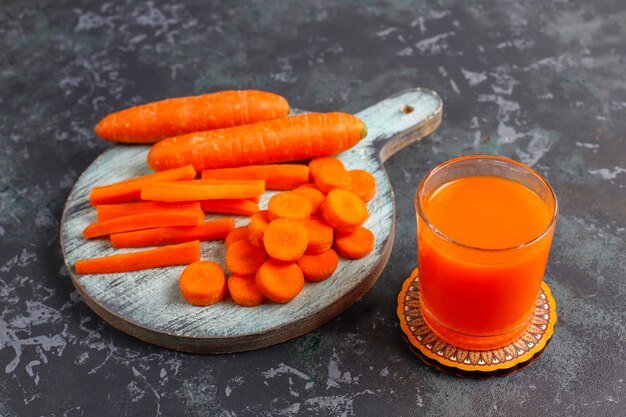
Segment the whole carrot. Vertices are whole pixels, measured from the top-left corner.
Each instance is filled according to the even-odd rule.
[[[365,124],[357,117],[344,113],[311,113],[223,129],[201,132],[168,138],[153,145],[148,155],[148,164],[154,169],[158,171],[191,164],[198,170],[235,167],[303,160],[340,153],[356,144],[367,133]]]
[[[242,90],[238,91],[225,91],[202,95],[174,98],[153,102],[133,107],[113,113],[103,118],[94,129],[97,135],[107,140],[124,143],[153,143],[164,138],[194,132],[223,128],[278,118],[286,116],[290,110],[286,99],[274,93],[252,90]]]

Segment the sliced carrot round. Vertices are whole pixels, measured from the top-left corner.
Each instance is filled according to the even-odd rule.
[[[180,277],[179,282],[180,287],[183,298],[190,304],[198,306],[204,306],[216,303],[224,298],[227,290],[227,286],[224,272],[220,265],[214,262],[208,261],[197,261],[187,266],[183,271]]]
[[[259,290],[264,296],[273,301],[279,303],[285,303],[296,297],[303,289],[305,280],[302,272],[298,266],[294,263],[287,263],[271,259],[263,264],[256,273],[255,281]]]
[[[320,254],[314,255],[305,255],[297,261],[297,264],[300,268],[306,280],[310,282],[320,282],[330,277],[337,268],[339,259],[337,254],[332,248]]]
[[[326,251],[331,248],[333,241],[333,228],[324,220],[320,218],[310,218],[305,223],[305,228],[309,242],[307,247],[305,253],[311,255],[319,254]]]
[[[373,233],[369,229],[362,227],[358,227],[355,231],[348,233],[337,233],[335,239],[335,246],[338,252],[342,257],[350,259],[358,259],[362,258],[368,254],[373,250],[375,238]]]
[[[319,157],[311,160],[308,165],[309,167],[310,180],[313,182],[315,177],[319,172],[319,171],[328,167],[338,168],[345,169],[343,163],[338,159],[334,157]]]
[[[325,194],[312,184],[311,186],[307,185],[299,187],[293,190],[293,192],[301,195],[308,199],[311,204],[311,213],[317,212],[323,201],[325,196]]]
[[[226,266],[231,273],[241,275],[249,275],[254,274],[267,258],[267,256],[264,250],[255,246],[246,239],[242,239],[232,243],[228,248],[226,254]]]
[[[368,215],[367,208],[363,200],[353,193],[345,190],[337,189],[333,189],[326,197],[322,204],[321,209],[324,219],[335,229],[341,231],[350,231],[361,225],[367,219]]]
[[[233,243],[238,240],[245,239],[247,239],[248,233],[248,227],[246,226],[241,226],[234,229],[229,232],[225,239],[225,244],[227,248]]]
[[[263,246],[263,235],[266,229],[269,224],[270,220],[268,216],[267,210],[257,212],[250,217],[250,221],[248,227],[248,240],[255,246],[262,248]]]
[[[330,166],[320,169],[318,173],[314,175],[315,185],[322,191],[327,193],[336,188],[342,189],[346,189],[350,186],[351,180],[350,174],[343,168]]]
[[[349,173],[351,180],[350,184],[347,189],[360,197],[364,202],[370,201],[374,197],[376,190],[376,181],[374,176],[368,172],[363,170],[350,170]]]
[[[266,297],[260,292],[256,284],[255,277],[254,275],[247,276],[237,275],[231,275],[228,280],[228,288],[231,299],[237,304],[246,307],[252,307],[262,304]]]
[[[268,215],[270,219],[285,218],[304,220],[311,214],[312,206],[308,199],[302,195],[292,192],[284,192],[282,193],[276,194],[269,199],[268,204]]]
[[[309,243],[304,223],[300,221],[291,219],[279,218],[271,222],[264,233],[263,242],[268,255],[272,258],[283,261],[294,261],[302,257]]]

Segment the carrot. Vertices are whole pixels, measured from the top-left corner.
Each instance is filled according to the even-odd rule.
[[[365,256],[371,252],[374,246],[374,241],[375,239],[373,233],[369,230],[363,227],[358,227],[355,231],[347,233],[340,232],[336,234],[335,241],[335,245],[338,252],[342,257],[350,259],[359,259]]]
[[[161,267],[190,264],[200,259],[200,241],[193,241],[186,243],[148,250],[126,253],[84,260],[78,260],[75,265],[76,274],[98,274],[122,272],[126,272]]]
[[[265,296],[260,292],[256,284],[254,276],[231,275],[228,280],[228,288],[231,299],[237,304],[246,307],[253,307],[261,304],[265,300]]]
[[[311,160],[308,165],[310,174],[310,181],[313,182],[315,177],[319,172],[321,170],[329,167],[345,169],[343,162],[338,159],[334,157],[319,157]]]
[[[347,231],[352,230],[361,225],[368,218],[368,212],[365,203],[356,195],[348,191],[339,189],[334,189],[327,195],[322,204],[321,209],[324,219],[335,229],[341,231]]]
[[[368,172],[363,170],[350,170],[349,174],[351,178],[350,184],[347,189],[360,197],[364,202],[370,201],[374,197],[376,190],[376,181],[374,176]]]
[[[294,261],[302,257],[309,243],[306,230],[303,223],[297,220],[285,218],[281,218],[272,221],[265,231],[263,238],[264,247],[270,257],[282,261]]]
[[[350,148],[366,135],[366,126],[360,119],[345,113],[309,113],[264,122],[173,137],[159,142],[152,146],[148,155],[148,165],[158,171],[188,164],[192,164],[197,170],[234,167],[311,159],[315,157],[332,155]]]
[[[271,259],[265,262],[258,270],[255,277],[255,281],[259,290],[264,296],[273,301],[279,303],[285,303],[296,297],[300,293],[304,286],[304,277],[302,272],[298,266],[294,263],[287,263]]]
[[[270,222],[267,210],[264,210],[254,214],[250,217],[250,221],[248,225],[248,240],[255,246],[262,248],[263,246],[263,237],[264,233]]]
[[[204,212],[211,213],[216,213],[249,216],[259,211],[259,207],[257,203],[247,199],[222,199],[218,200],[205,200],[201,202],[201,207]]]
[[[305,255],[297,261],[298,267],[302,270],[305,280],[312,282],[320,282],[330,277],[334,272],[337,269],[339,260],[337,254],[332,248],[322,253],[315,255]]]
[[[272,93],[252,90],[225,91],[195,96],[173,98],[149,103],[133,107],[113,113],[103,118],[95,128],[95,133],[104,139],[124,143],[152,143],[167,137],[193,132],[222,128],[277,118],[286,116],[289,111],[289,105],[283,97]]]
[[[115,218],[101,222],[92,224],[86,227],[83,232],[83,236],[88,239],[107,235],[117,233],[158,227],[175,226],[189,226],[198,225],[204,220],[204,213],[201,211],[154,211]]]
[[[202,171],[202,179],[219,179],[242,180],[265,180],[266,184],[266,189],[273,190],[290,190],[308,182],[309,176],[309,170],[308,166],[299,164],[277,164],[273,165],[256,165],[232,168],[212,169]]]
[[[158,246],[186,242],[195,240],[204,241],[225,239],[228,233],[235,228],[234,218],[226,218],[211,221],[208,221],[196,226],[161,227],[122,233],[115,233],[110,236],[112,246],[118,248]]]
[[[196,171],[191,165],[187,165],[178,168],[146,175],[108,185],[94,187],[91,191],[89,198],[91,205],[112,204],[129,202],[139,200],[141,188],[144,184],[151,182],[161,182],[187,180],[195,179]]]
[[[146,201],[141,201],[139,202],[112,204],[104,204],[96,206],[98,223],[107,220],[119,217],[151,211],[201,211],[201,206],[199,202],[191,202],[173,203]]]
[[[226,266],[231,273],[239,275],[249,275],[254,274],[267,258],[267,256],[264,250],[253,245],[247,239],[242,239],[232,243],[227,249],[226,258]]]
[[[162,183],[147,183],[141,189],[141,198],[145,200],[150,200],[171,202],[182,201],[194,201],[216,199],[243,199],[256,196],[263,194],[265,190],[264,181],[260,180],[240,181],[230,181],[222,183],[208,183],[203,180],[196,180],[198,181]]]
[[[350,174],[343,168],[328,166],[319,170],[314,176],[315,185],[323,192],[327,193],[336,188],[342,189],[346,189],[350,186],[351,180]]]
[[[331,248],[333,241],[333,228],[327,224],[326,220],[315,218],[310,218],[305,223],[305,228],[309,242],[307,247],[305,253],[311,255],[319,254],[324,252]]]
[[[225,298],[227,291],[227,286],[224,272],[219,264],[211,261],[197,261],[187,266],[180,275],[179,282],[181,293],[184,299],[190,304],[197,306],[206,306],[220,301]]]
[[[234,229],[229,232],[225,239],[225,245],[227,249],[232,243],[233,243],[238,240],[245,239],[247,239],[248,235],[248,226],[241,226]]]
[[[306,219],[311,214],[312,206],[307,198],[299,194],[292,192],[285,192],[276,194],[269,199],[268,204],[268,215],[270,219],[287,218],[302,220]]]
[[[311,204],[311,212],[313,213],[317,212],[319,208],[325,197],[324,193],[317,189],[315,185],[311,184],[305,184],[293,190],[294,193],[299,194],[303,196],[308,199]]]

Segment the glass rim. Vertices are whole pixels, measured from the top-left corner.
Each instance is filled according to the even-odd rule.
[[[418,214],[424,221],[431,231],[441,238],[450,243],[467,249],[493,253],[519,249],[530,246],[540,240],[552,230],[558,218],[558,201],[555,192],[549,183],[538,173],[530,167],[522,163],[509,158],[490,155],[469,155],[451,159],[438,165],[427,173],[420,183],[415,194],[415,198]],[[546,228],[535,237],[528,241],[515,246],[499,248],[484,248],[470,245],[459,242],[449,237],[435,227],[424,213],[420,197],[420,193],[429,179],[440,170],[450,165],[470,159],[482,159],[495,160],[514,165],[533,174],[549,191],[554,201],[554,207],[551,220]]]

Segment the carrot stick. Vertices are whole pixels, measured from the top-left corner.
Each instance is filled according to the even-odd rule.
[[[233,243],[238,240],[245,239],[249,238],[248,237],[248,226],[241,226],[234,229],[229,232],[225,239],[225,244],[226,248],[227,248]]]
[[[344,113],[309,113],[300,115],[235,127],[172,137],[153,145],[148,156],[148,164],[154,169],[158,171],[192,163],[197,170],[234,167],[311,159],[315,157],[336,154],[353,146],[367,134],[364,122],[354,116]]]
[[[211,213],[231,214],[236,215],[249,216],[259,211],[259,204],[248,199],[222,199],[220,200],[205,200],[201,202],[201,207],[204,212]]]
[[[330,277],[334,272],[337,269],[339,260],[337,254],[334,250],[330,249],[320,254],[314,255],[305,255],[297,261],[297,265],[301,269],[306,281],[313,282],[320,282]]]
[[[144,184],[151,182],[163,182],[195,179],[196,171],[191,165],[185,165],[178,168],[137,177],[131,179],[108,185],[94,187],[91,191],[89,198],[92,205],[110,204],[130,202],[139,200],[141,188]]]
[[[255,274],[259,267],[264,263],[267,258],[267,256],[264,250],[253,245],[247,239],[242,239],[232,243],[227,249],[226,258],[226,266],[231,273],[239,275],[248,275]]]
[[[318,189],[312,184],[306,184],[293,190],[293,192],[301,195],[307,198],[311,204],[312,207],[311,210],[312,213],[316,213],[321,205],[323,201],[325,196],[323,192]]]
[[[282,192],[271,197],[268,202],[268,215],[270,219],[287,218],[302,220],[308,218],[312,210],[312,206],[309,200],[305,197],[299,194],[292,192]]]
[[[263,236],[264,247],[270,257],[282,261],[294,261],[302,257],[309,243],[306,230],[303,223],[297,220],[285,218],[281,218],[272,221],[268,226]]]
[[[158,246],[186,242],[195,240],[204,241],[225,239],[228,233],[235,228],[234,218],[226,218],[211,221],[208,221],[196,226],[161,227],[122,233],[115,233],[110,236],[112,246],[118,248]]]
[[[350,259],[359,259],[365,256],[371,252],[374,246],[374,241],[375,239],[373,233],[369,230],[363,227],[358,227],[355,231],[347,233],[340,232],[336,234],[335,241],[335,245],[338,252],[342,257]]]
[[[299,164],[277,164],[273,165],[256,165],[233,168],[211,169],[202,171],[202,179],[219,179],[242,180],[265,180],[266,184],[266,189],[273,190],[290,190],[308,182],[309,176],[309,170],[308,166]]]
[[[374,197],[376,190],[376,181],[374,176],[368,172],[363,170],[350,170],[349,174],[351,178],[350,184],[347,189],[360,197],[364,202],[370,201]]]
[[[332,227],[328,225],[324,219],[312,218],[305,221],[305,228],[309,242],[305,254],[314,255],[322,253],[330,249],[332,245],[334,232]]]
[[[283,117],[289,113],[289,105],[283,97],[272,93],[252,90],[225,91],[195,96],[173,98],[149,103],[133,107],[113,113],[103,118],[95,128],[96,134],[104,139],[124,143],[152,143],[164,138],[192,132],[222,128]]]
[[[228,288],[231,299],[237,304],[246,307],[253,307],[261,304],[265,300],[265,296],[260,292],[256,284],[254,276],[231,275],[228,280]]]
[[[200,241],[193,241],[186,243],[148,250],[126,253],[84,260],[78,260],[75,265],[76,274],[98,274],[122,272],[126,272],[161,267],[190,264],[200,259]]]
[[[83,236],[88,239],[107,235],[117,233],[158,227],[177,226],[186,226],[199,225],[205,217],[203,211],[155,211],[120,217],[102,222],[92,224],[86,227],[83,232]]]
[[[243,181],[222,183],[207,183],[202,180],[180,183],[147,183],[141,189],[141,198],[145,200],[166,201],[170,202],[183,201],[194,201],[216,199],[243,199],[258,196],[263,194],[265,190],[264,181],[258,180]]]
[[[335,229],[341,231],[346,231],[353,230],[367,219],[368,213],[365,203],[356,195],[348,191],[339,189],[333,189],[326,197],[322,204],[321,209],[324,219]]]
[[[113,204],[104,204],[96,206],[98,223],[115,218],[151,211],[201,211],[201,206],[199,202],[191,202],[173,203],[146,201],[141,201],[140,202]]]
[[[263,237],[264,233],[270,222],[268,215],[267,210],[264,210],[254,214],[250,217],[250,221],[248,225],[248,239],[253,245],[258,247],[263,248]]]
[[[197,261],[187,266],[180,275],[179,282],[181,293],[184,299],[190,304],[198,306],[206,306],[220,301],[225,298],[227,291],[227,284],[224,272],[219,264],[211,261]]]
[[[315,177],[321,170],[330,167],[336,168],[345,169],[344,165],[342,161],[334,157],[319,157],[311,160],[308,165],[310,174],[310,181],[313,182]]]
[[[302,272],[298,266],[294,263],[287,263],[271,259],[269,259],[258,270],[255,277],[255,281],[259,290],[264,296],[273,301],[279,303],[285,303],[296,297],[300,293],[304,286],[304,277]]]

